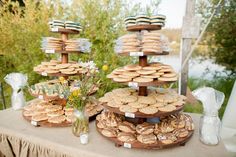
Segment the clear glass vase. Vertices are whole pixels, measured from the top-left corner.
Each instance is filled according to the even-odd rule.
[[[205,113],[201,116],[200,121],[199,131],[200,135],[200,141],[204,143],[204,144],[211,145],[217,145],[219,143],[220,139],[221,122],[219,117],[218,116],[218,111],[217,113],[211,114],[207,114]]]
[[[72,123],[72,131],[75,136],[80,137],[80,142],[83,144],[87,144],[88,142],[89,123],[89,118],[87,114],[85,113],[84,109],[82,110],[74,110],[74,115],[75,117]]]

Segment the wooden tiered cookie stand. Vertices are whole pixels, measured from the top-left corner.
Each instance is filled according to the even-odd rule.
[[[71,126],[72,124],[72,123],[65,121],[61,123],[55,124],[57,123],[49,123],[47,120],[43,121],[36,122],[32,121],[30,116],[24,116],[24,114],[23,113],[23,117],[33,125],[35,125],[45,127],[64,127]],[[63,48],[61,51],[55,50],[45,50],[45,53],[49,53],[49,54],[53,53],[57,53],[61,54],[61,63],[68,63],[69,61],[69,54],[73,52],[74,53],[81,53],[78,51],[66,51],[65,48],[65,44],[63,44]],[[39,95],[31,93],[29,93],[33,96],[46,101],[53,101],[57,103],[55,104],[61,104],[59,105],[65,106],[66,104],[66,100],[57,96],[53,96]],[[69,39],[68,38],[69,34],[79,34],[79,31],[67,29],[59,28],[53,28],[49,31],[56,33],[60,33],[63,41],[64,42]],[[39,74],[43,76],[49,76],[60,77],[64,77],[66,80],[70,76],[82,75],[78,72],[77,74],[70,74],[72,75],[67,74],[57,73],[53,74],[37,72]],[[101,113],[100,112],[90,117],[89,116],[89,120],[94,120],[97,114]],[[23,109],[23,111],[22,114],[24,111]]]
[[[135,122],[141,123],[145,122],[147,118],[157,118],[167,116],[173,114],[178,113],[183,110],[183,105],[178,107],[176,107],[176,110],[169,112],[164,112],[158,111],[157,113],[148,115],[140,112],[138,111],[134,113],[130,113],[132,114],[132,116],[128,115],[126,115],[126,113],[120,111],[119,108],[110,107],[104,103],[103,105],[106,109],[119,115],[124,115],[125,117],[132,118],[136,118]],[[128,143],[129,146],[127,148],[151,149],[160,149],[183,145],[190,139],[193,134],[193,131],[189,131],[189,133],[186,137],[182,138],[180,138],[176,141],[170,144],[164,144],[159,141],[153,144],[143,144],[140,142],[136,141],[132,143]],[[134,83],[138,88],[138,95],[141,96],[147,96],[148,92],[147,87],[150,86],[158,86],[166,84],[175,82],[176,81],[168,82],[167,82],[156,80],[152,82],[142,83],[133,82],[121,83],[127,85],[132,86],[132,83]],[[139,66],[143,67],[148,66],[148,62],[147,57],[149,55],[167,55],[170,53],[168,52],[162,52],[158,53],[150,52],[136,52],[135,51],[136,55],[132,52],[129,52],[125,53],[119,53],[119,55],[132,56],[138,56],[139,58]],[[127,31],[134,32],[141,32],[142,30],[146,30],[150,31],[155,30],[160,30],[162,26],[152,25],[136,25],[138,26],[134,26],[126,27]],[[116,138],[110,138],[105,136],[101,133],[101,129],[97,127],[97,131],[103,136],[108,139],[114,142],[116,146],[122,146],[126,147],[127,143],[122,142],[120,141]]]

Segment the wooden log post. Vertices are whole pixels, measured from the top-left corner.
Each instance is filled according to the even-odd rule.
[[[187,90],[188,74],[188,67],[189,65],[187,60],[187,64],[182,67],[184,65],[182,65],[188,54],[191,50],[192,43],[192,39],[196,39],[198,37],[200,28],[200,18],[195,16],[195,0],[187,0],[186,3],[186,10],[185,15],[183,19],[182,33],[181,48],[181,68],[182,70],[180,75],[179,84],[179,94],[186,95]]]

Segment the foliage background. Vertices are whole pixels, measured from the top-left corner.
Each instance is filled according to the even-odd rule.
[[[99,73],[103,83],[98,93],[100,96],[114,88],[119,86],[105,77],[109,73],[115,68],[126,64],[132,60],[126,57],[120,57],[115,54],[113,50],[114,40],[125,32],[123,24],[123,19],[128,15],[134,15],[141,12],[152,14],[157,13],[158,7],[160,0],[153,0],[149,6],[144,6],[131,0],[71,0],[69,4],[62,0],[45,0],[41,1],[29,0],[0,0],[0,36],[1,40],[0,45],[0,82],[4,82],[3,78],[9,73],[14,72],[21,72],[28,75],[30,85],[48,79],[37,74],[32,71],[34,66],[39,64],[42,61],[47,61],[53,58],[58,58],[58,55],[47,55],[40,50],[41,40],[42,37],[50,36],[59,37],[58,34],[49,33],[48,21],[52,19],[56,19],[80,21],[85,30],[80,35],[74,36],[70,36],[70,38],[82,37],[89,38],[92,43],[92,53],[88,55],[84,54],[78,55],[74,54],[70,56],[70,60],[82,60],[84,61],[93,60],[101,70],[102,65],[109,65],[108,71],[102,71]],[[213,58],[216,62],[225,66],[232,71],[231,77],[221,78],[216,77],[213,81],[191,78],[189,82],[190,89],[193,90],[200,86],[210,86],[226,93],[226,100],[224,105],[220,112],[222,116],[235,79],[236,47],[236,32],[235,28],[236,22],[236,1],[224,0],[219,10],[217,15],[213,20],[204,38],[200,44],[195,54]],[[180,44],[181,29],[161,30],[169,39],[175,52],[179,52]],[[202,15],[204,23],[212,10],[212,5],[217,3],[219,0],[198,0],[198,8],[197,12]],[[3,85],[8,107],[10,104],[10,98],[11,88],[7,85]],[[186,105],[186,111],[191,112],[202,112],[201,106]],[[25,92],[28,100],[32,98],[27,92]]]

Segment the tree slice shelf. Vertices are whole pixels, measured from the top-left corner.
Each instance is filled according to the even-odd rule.
[[[142,52],[124,52],[118,53],[119,55],[124,56],[149,56],[147,55],[156,56],[165,55],[169,55],[169,52],[164,51],[162,52],[157,53],[153,52],[144,51]]]
[[[131,143],[125,143],[121,141],[120,142],[117,138],[113,138],[107,137],[105,136],[101,133],[102,129],[99,129],[96,124],[97,131],[102,135],[102,136],[115,143],[115,146],[122,146],[128,148],[146,149],[162,149],[169,148],[177,146],[184,146],[186,142],[190,139],[193,134],[194,131],[189,131],[189,133],[186,137],[182,138],[178,138],[177,141],[174,142],[170,144],[164,144],[159,141],[155,142],[157,143],[151,144],[144,144],[138,141],[137,140]],[[97,124],[97,121],[96,122]]]
[[[37,73],[43,76],[53,76],[57,77],[64,76],[62,77],[73,76],[77,76],[82,74],[78,72],[79,73],[74,74],[70,74],[56,73],[51,74],[44,72],[40,72],[34,71]]]
[[[79,34],[80,32],[76,30],[67,29],[63,28],[51,28],[50,31],[54,33],[58,33],[69,34]]]
[[[44,50],[46,49],[42,50],[47,54],[61,53],[67,54],[70,53],[78,53],[78,54],[82,52],[78,51],[74,51],[62,50],[60,50],[48,49]]]
[[[173,114],[178,113],[183,110],[184,105],[176,107],[176,109],[175,110],[170,112],[166,112],[158,111],[157,113],[153,114],[145,114],[138,111],[133,113],[128,113],[120,111],[119,108],[111,107],[106,104],[108,103],[103,103],[102,106],[110,111],[120,115],[124,115],[125,117],[136,118],[152,118],[166,116]]]
[[[32,125],[40,127],[69,127],[73,124],[71,122],[65,121],[61,123],[55,124],[57,123],[50,123],[46,120],[38,122],[35,122],[31,120],[31,116],[24,116],[23,112],[25,111],[23,109],[22,115],[24,119],[32,124]],[[89,120],[90,122],[96,119],[96,116],[102,112],[102,111],[99,112],[89,117]]]
[[[149,86],[158,86],[166,84],[168,84],[176,82],[177,81],[167,81],[169,82],[163,81],[155,80],[151,82],[142,82],[144,83],[136,82],[116,82],[118,83],[119,83],[130,86],[131,87],[135,87],[146,86],[144,87]],[[117,81],[114,81],[114,78],[113,81],[115,82]]]
[[[45,94],[33,94],[33,93],[29,91],[30,94],[35,97],[39,99],[46,100],[44,101],[58,100],[66,100],[63,98],[58,97],[60,96],[48,96]]]
[[[126,30],[129,31],[134,31],[149,30],[159,30],[163,27],[159,25],[152,25],[148,24],[150,25],[138,25],[130,26],[126,27]]]

